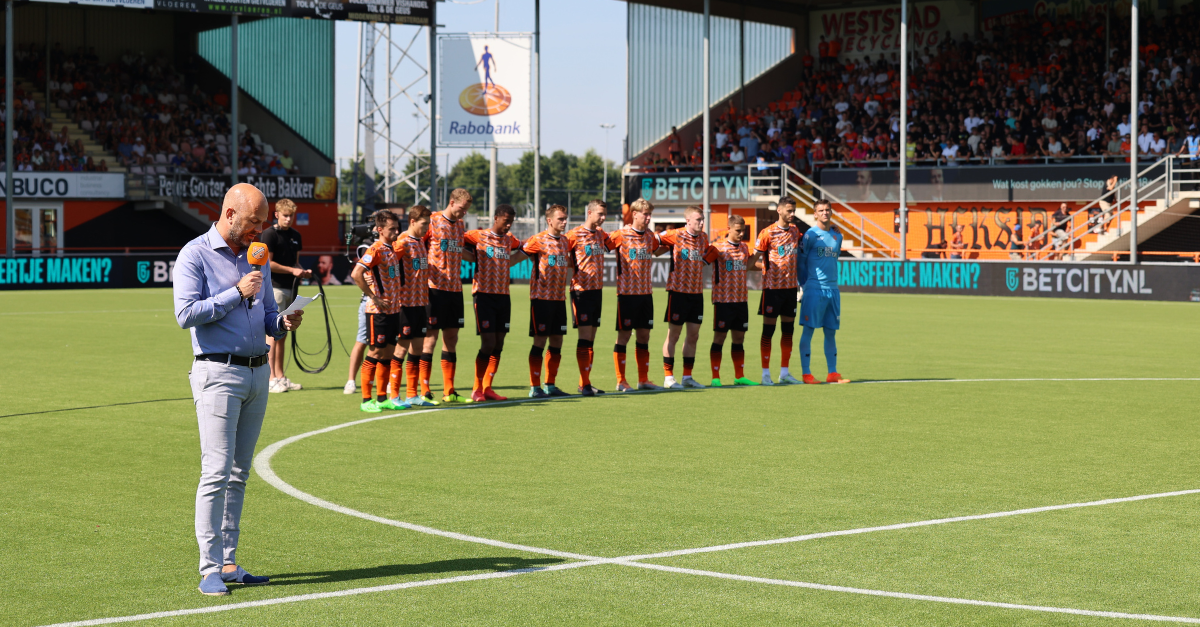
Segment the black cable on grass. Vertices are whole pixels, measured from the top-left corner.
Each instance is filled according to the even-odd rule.
[[[321,282],[317,280],[316,284],[321,295],[321,303],[325,325],[325,340],[321,347],[314,352],[303,351],[299,346],[296,331],[291,332],[291,345],[294,363],[300,370],[309,374],[317,374],[324,371],[328,366],[331,360],[333,351],[331,327],[337,334],[338,340],[346,355],[350,355],[336,325],[336,321],[330,312],[330,307]],[[312,367],[304,361],[302,354],[306,357],[317,357],[324,354],[324,360],[319,367]],[[296,293],[299,286],[299,276],[293,279],[292,294]]]

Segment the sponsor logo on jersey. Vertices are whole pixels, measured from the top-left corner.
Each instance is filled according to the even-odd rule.
[[[729,259],[725,261],[725,271],[744,271],[746,268],[745,260],[741,259]]]
[[[552,254],[546,256],[546,263],[547,267],[564,267],[568,266],[568,258],[564,255]]]
[[[428,269],[428,261],[427,257],[416,257],[411,259],[411,268],[414,270],[421,270]]]
[[[439,249],[442,251],[452,253],[462,253],[464,249],[461,243],[455,240],[443,238],[439,243]]]
[[[795,244],[785,244],[777,247],[777,256],[781,257],[785,257],[794,255],[795,251]]]
[[[486,247],[486,254],[489,258],[498,259],[510,259],[510,250],[506,247],[498,247],[490,245]]]
[[[631,261],[646,260],[650,260],[652,257],[647,247],[637,247],[635,248],[630,248],[628,252],[628,259]]]
[[[583,246],[584,254],[586,256],[602,256],[604,253],[604,247],[588,243]]]

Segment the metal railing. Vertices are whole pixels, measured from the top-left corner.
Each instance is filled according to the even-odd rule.
[[[901,245],[899,239],[881,230],[882,238],[866,230],[866,224],[876,224],[871,220],[867,219],[864,215],[806,176],[788,165],[782,165],[779,176],[782,191],[810,211],[818,200],[827,200],[841,209],[832,212],[832,220],[839,228],[848,233],[865,247],[873,248],[889,257],[895,257]],[[854,226],[847,213],[858,217],[858,224]],[[820,197],[809,191],[820,192]]]
[[[1177,157],[1169,156],[1161,159],[1140,171],[1136,181],[1128,180],[1068,215],[1067,219],[1058,223],[1046,225],[1045,244],[1037,248],[1029,247],[1031,252],[1061,258],[1082,254],[1106,254],[1110,251],[1085,251],[1083,241],[1089,234],[1106,235],[1113,223],[1118,237],[1124,236],[1124,225],[1126,220],[1132,223],[1144,209],[1140,206],[1143,201],[1164,200],[1169,207],[1180,193],[1174,187],[1183,183],[1173,183],[1172,179],[1180,169],[1174,166]],[[1132,185],[1137,185],[1139,207],[1132,207]],[[1200,166],[1188,165],[1182,170],[1200,175]],[[1163,169],[1160,174],[1142,183],[1142,179],[1158,168]],[[1064,235],[1054,236],[1056,231],[1062,231]],[[1200,176],[1192,180],[1200,182]]]

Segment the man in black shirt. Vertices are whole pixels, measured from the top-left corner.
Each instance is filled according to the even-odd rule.
[[[296,295],[297,278],[311,278],[312,272],[301,267],[297,257],[302,247],[301,236],[299,232],[291,227],[295,219],[297,208],[294,202],[289,199],[281,199],[275,204],[276,226],[264,229],[260,239],[267,246],[270,253],[271,282],[276,301],[284,309],[292,303]],[[285,348],[283,342],[268,339],[271,373],[269,391],[275,393],[300,390],[302,386],[287,379],[284,372]]]

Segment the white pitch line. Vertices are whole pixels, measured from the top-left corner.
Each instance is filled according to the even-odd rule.
[[[1200,493],[1200,489],[1185,490],[1107,499],[1084,502],[1037,507],[983,514],[959,516],[921,521],[808,534],[784,538],[736,543],[697,548],[676,550],[652,554],[627,556],[618,559],[624,561],[629,561],[666,558],[679,556],[763,546],[785,544],[832,537],[854,535],[883,531],[889,531],[967,521],[991,519],[1037,513],[1131,502],[1153,499],[1188,495]]]
[[[530,573],[569,569],[595,565],[600,562],[574,562],[574,563],[535,568],[530,568],[402,583],[291,596],[199,608],[182,609],[126,616],[57,623],[41,627],[83,627],[213,613],[315,600],[343,597],[455,583],[504,578]]]
[[[963,605],[989,607],[1096,617],[1179,623],[1200,624],[1200,618],[1142,614],[1008,603],[877,590],[786,580],[765,578],[636,562],[623,562],[624,565],[669,572],[755,583],[804,588],[824,591]]]
[[[440,536],[462,541],[527,552],[588,561],[604,560],[597,557],[518,544],[463,534],[381,517],[349,508],[324,500],[300,490],[284,481],[276,475],[270,465],[271,458],[285,446],[306,438],[357,425],[402,416],[408,416],[452,409],[469,409],[475,407],[493,407],[504,404],[514,404],[538,399],[522,399],[495,403],[403,412],[363,419],[312,431],[287,438],[271,445],[261,451],[254,461],[253,467],[267,483],[287,494],[312,505],[343,514],[383,524],[432,535]]]
[[[853,588],[811,583],[769,579],[643,563],[638,560],[799,541],[803,540],[945,523],[1133,501],[1197,493],[1198,489],[1012,511],[807,535],[776,540],[758,541],[659,553],[611,558],[602,558],[510,543],[446,531],[380,517],[337,505],[300,491],[278,477],[270,466],[270,458],[285,446],[305,438],[365,423],[444,410],[485,408],[545,399],[518,399],[493,403],[401,412],[362,419],[320,429],[290,437],[268,446],[255,459],[254,467],[269,484],[294,497],[322,508],[371,521],[433,535],[504,548],[582,560],[577,562],[541,568],[515,570],[293,596],[210,607],[175,610],[135,615],[59,623],[41,627],[84,627],[227,611],[280,604],[397,590],[451,583],[508,577],[522,574],[610,564],[768,584],[916,600],[1105,617],[1138,619],[1163,622],[1200,623],[1200,619],[1023,605]],[[1159,380],[1199,380],[1195,379],[1052,379],[1058,381]],[[1001,382],[1051,379],[981,379],[977,380],[945,380],[932,382],[987,381]],[[874,383],[931,382],[921,380],[905,381],[878,381]]]

